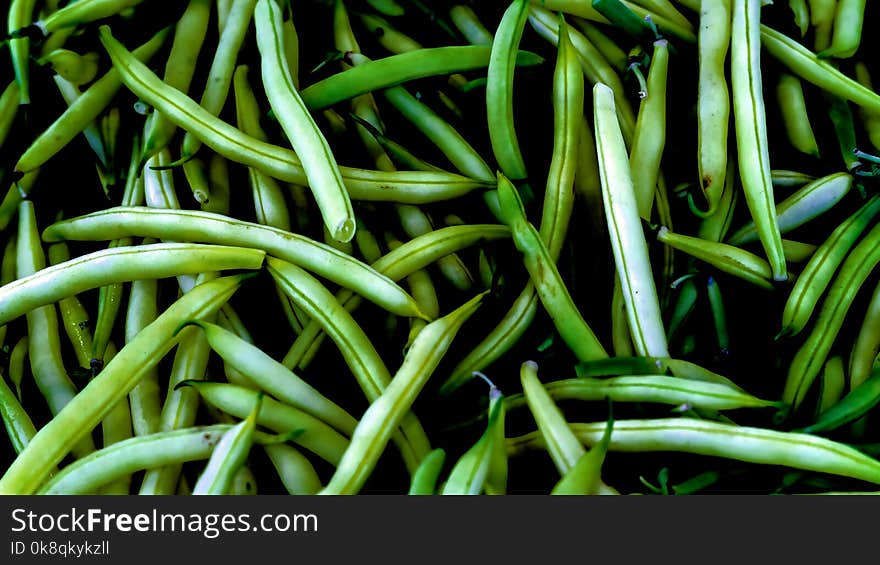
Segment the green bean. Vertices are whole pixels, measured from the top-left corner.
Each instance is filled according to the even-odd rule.
[[[849,58],[853,56],[859,48],[861,42],[861,38],[864,21],[864,14],[866,7],[866,0],[838,0],[833,19],[833,32],[830,46],[818,53],[819,57]]]
[[[723,384],[690,380],[667,375],[653,374],[631,376],[620,376],[608,378],[578,377],[547,382],[543,385],[550,397],[557,401],[573,400],[586,401],[600,401],[607,398],[613,402],[658,403],[675,406],[688,405],[709,410],[733,410],[747,408],[781,407],[779,402],[765,400]],[[512,395],[507,400],[507,407],[511,410],[524,404],[526,399],[518,395]]]
[[[115,443],[128,439],[132,437],[132,422],[129,404],[124,400],[116,403],[101,423],[103,447],[107,447]],[[130,494],[131,486],[131,477],[123,477],[103,487],[100,494],[111,495],[125,495]],[[117,352],[114,343],[109,341],[106,351],[106,362],[110,362]]]
[[[613,426],[613,418],[609,417],[606,428],[601,440],[587,452],[582,455],[578,460],[560,479],[553,488],[551,492],[552,495],[600,495],[601,475],[601,468],[607,452]]]
[[[838,355],[834,355],[829,358],[825,364],[820,385],[820,396],[817,408],[817,415],[821,415],[840,401],[846,387],[846,378],[844,364],[842,356]]]
[[[678,295],[671,312],[668,314],[667,337],[669,342],[676,341],[696,307],[698,296],[698,292],[694,277],[683,278],[673,284],[673,289],[678,291]]]
[[[229,494],[233,477],[246,461],[252,447],[256,430],[256,420],[262,404],[263,395],[258,393],[252,410],[246,418],[225,432],[213,448],[209,459],[192,490],[192,495],[218,495]]]
[[[666,40],[659,40],[654,43],[654,49],[647,81],[648,95],[642,99],[637,118],[629,159],[631,177],[639,215],[646,220],[650,220],[654,197],[660,170],[660,163],[666,141],[666,83],[668,71],[668,44]]]
[[[0,263],[0,287],[4,286],[17,279],[17,234],[12,233],[7,240]],[[0,324],[0,346],[3,348],[8,329],[7,324]]]
[[[681,14],[669,0],[635,0],[634,4],[644,8],[671,21],[673,21],[684,28],[688,28],[692,27],[691,22]]]
[[[11,183],[7,192],[0,204],[0,229],[5,230],[9,223],[18,211],[20,204],[30,193],[39,175],[39,168],[29,173],[27,173],[16,182]]]
[[[821,60],[813,52],[781,33],[766,26],[761,25],[761,43],[768,53],[789,69],[794,74],[828,92],[872,111],[880,112],[880,95],[865,87],[858,82],[846,76],[829,63]]]
[[[2,417],[5,429],[16,454],[21,453],[36,433],[36,429],[30,417],[0,374],[0,413]]]
[[[405,8],[399,4],[396,0],[367,0],[367,3],[374,9],[379,12],[388,16],[400,16],[406,13]]]
[[[265,396],[257,417],[257,425],[264,426],[280,434],[289,434],[297,429],[303,432],[290,437],[292,441],[333,465],[336,465],[349,443],[347,439],[325,423],[297,409]],[[183,381],[180,386],[192,386],[205,402],[233,416],[240,418],[246,418],[253,408],[254,390],[233,385],[199,380]]]
[[[405,169],[416,171],[443,171],[443,169],[429,163],[418,157],[405,147],[383,133],[376,127],[368,121],[353,113],[352,117],[358,124],[368,131],[373,138],[380,144],[388,156],[396,165]]]
[[[615,422],[609,447],[610,451],[633,452],[660,452],[671,451],[726,458],[755,464],[778,465],[815,472],[829,473],[880,484],[880,462],[844,444],[807,434],[786,432],[680,417],[649,420],[624,420]],[[605,421],[587,424],[569,424],[582,443],[592,446],[599,442],[606,425]],[[542,447],[541,437],[537,432],[508,440],[509,454],[514,455],[526,449]]]
[[[185,178],[192,194],[193,198],[201,207],[211,199],[210,188],[208,181],[205,164],[199,157],[194,157],[182,163],[181,167],[184,173]]]
[[[627,317],[626,303],[619,277],[615,276],[611,302],[611,333],[612,349],[615,357],[626,357],[635,355],[631,331]]]
[[[194,244],[162,243],[125,248],[114,248],[91,253],[40,270],[32,275],[21,278],[0,289],[0,320],[6,322],[32,310],[58,300],[111,282],[174,276],[180,274],[229,269],[259,269],[266,253],[254,249]]]
[[[615,105],[624,139],[628,146],[631,146],[636,119],[621,80],[611,65],[605,62],[600,52],[588,41],[584,35],[572,29],[568,29],[569,36],[574,47],[578,53],[581,66],[587,79],[593,84],[600,82],[607,85],[613,90],[615,97]],[[529,20],[534,29],[543,37],[554,44],[558,44],[558,23],[555,16],[547,9],[540,8],[535,4],[531,4]]]
[[[772,182],[775,187],[799,187],[809,183],[816,179],[816,176],[801,172],[781,169],[771,170],[771,178]]]
[[[418,270],[407,276],[407,281],[411,293],[419,304],[421,309],[427,313],[432,320],[439,316],[439,304],[436,289],[432,281],[429,273],[425,270]],[[422,319],[410,319],[410,329],[404,349],[408,348],[417,335],[424,327],[428,322]]]
[[[82,129],[82,133],[89,145],[95,153],[99,160],[99,171],[107,168],[109,163],[109,159],[101,133],[94,120],[84,125]],[[69,110],[82,96],[80,89],[59,75],[54,75],[53,79],[67,105]]]
[[[760,0],[733,2],[731,36],[731,73],[734,116],[740,175],[748,209],[754,221],[772,273],[772,279],[783,282],[788,277],[774,205],[773,190],[770,175],[769,155],[760,63]]]
[[[488,425],[487,433],[492,435],[491,446],[488,453],[489,463],[487,474],[484,484],[484,492],[489,495],[507,495],[509,468],[509,464],[506,447],[506,411],[505,397],[491,384],[490,391],[489,413],[497,411],[494,422]]]
[[[179,342],[173,358],[167,390],[159,417],[159,431],[167,431],[187,428],[195,424],[199,405],[199,394],[191,388],[178,386],[181,382],[204,375],[208,366],[211,349],[204,335],[195,328],[184,328],[178,332]],[[139,495],[167,495],[174,492],[182,470],[179,464],[148,469],[141,481]],[[203,284],[217,277],[216,273],[208,271],[200,274],[196,284]],[[212,313],[204,317],[208,321],[213,321],[217,313]],[[183,288],[183,292],[192,292]]]
[[[581,363],[575,367],[578,377],[614,376],[623,375],[652,375],[661,374],[668,371],[678,378],[724,386],[730,389],[745,392],[738,385],[729,379],[693,363],[681,359],[649,357],[616,357],[585,363]]]
[[[23,452],[12,463],[0,479],[0,493],[32,493],[45,481],[52,467],[62,460],[74,442],[85,436],[112,408],[114,404],[126,396],[149,367],[153,366],[177,343],[172,333],[182,321],[202,317],[219,308],[249,275],[239,275],[219,278],[197,286],[190,292],[183,295],[154,321],[140,332],[137,337],[120,350],[98,375],[89,382],[55,417],[39,430]]]
[[[573,17],[572,22],[577,29],[581,31],[588,40],[600,51],[607,62],[619,73],[623,73],[627,65],[627,53],[622,49],[618,45],[612,38],[603,33],[599,26],[593,24],[583,18]]]
[[[817,179],[804,186],[775,206],[777,221],[781,233],[787,233],[822,215],[843,199],[850,191],[853,185],[853,177],[845,172],[838,172]],[[756,240],[756,232],[754,223],[750,222],[728,238],[727,242],[733,245],[740,245]]]
[[[453,24],[458,30],[467,40],[471,45],[492,45],[494,39],[493,35],[482,23],[471,7],[465,4],[457,4],[450,8],[449,15]]]
[[[495,450],[495,443],[499,438],[496,429],[503,420],[501,415],[504,409],[504,398],[498,389],[493,387],[490,393],[490,404],[487,421],[486,428],[476,443],[463,454],[453,466],[440,494],[445,495],[478,495],[485,490],[492,461],[492,455]],[[501,442],[505,441],[502,427]]]
[[[547,176],[539,233],[546,245],[548,253],[555,262],[558,258],[568,229],[574,203],[574,180],[581,132],[579,128],[583,116],[584,94],[584,79],[579,67],[576,53],[568,38],[568,27],[563,20],[560,24],[556,64],[554,69],[553,86],[554,127],[553,152]]]
[[[234,0],[220,34],[202,94],[198,105],[209,114],[215,116],[219,115],[227,99],[238,55],[251,22],[254,17],[256,0]],[[199,149],[203,140],[193,131],[186,129],[182,145],[180,162],[187,160],[194,156]]]
[[[264,448],[288,493],[294,495],[304,495],[317,494],[322,488],[321,480],[313,466],[307,458],[295,448],[286,444],[276,443],[265,445]]]
[[[513,0],[506,9],[497,27],[491,49],[491,56],[488,62],[486,92],[487,125],[493,152],[501,170],[511,180],[521,180],[527,178],[527,172],[519,146],[515,130],[513,107],[513,86],[517,52],[529,12],[528,0]]]
[[[806,35],[810,25],[810,15],[806,0],[789,0],[789,7],[792,12],[794,23],[798,28],[802,38]]]
[[[89,316],[81,301],[74,295],[58,299],[58,306],[64,330],[73,348],[80,368],[90,368],[92,358],[92,334],[89,328]],[[70,260],[70,252],[65,243],[56,243],[48,247],[48,257],[50,265],[54,266]]]
[[[627,375],[640,375],[660,374],[666,371],[668,367],[666,360],[655,358],[639,356],[623,357],[622,355],[594,361],[580,363],[575,367],[578,377],[612,376]]]
[[[592,4],[613,26],[621,29],[638,41],[646,45],[650,44],[656,37],[657,33],[654,29],[659,29],[665,34],[688,43],[696,43],[696,37],[692,25],[686,21],[682,24],[645,8],[635,3],[617,0],[593,0]]]
[[[233,474],[230,486],[228,490],[228,494],[234,496],[244,496],[249,495],[251,496],[259,494],[257,480],[250,466],[245,463]]]
[[[139,63],[111,34],[109,28],[102,26],[100,34],[105,47],[127,86],[147,103],[165,114],[179,126],[200,136],[207,145],[228,159],[249,166],[259,168],[279,180],[301,184],[308,183],[300,160],[293,151],[253,139],[202,109],[196,102],[173,88],[169,88],[147,67]],[[480,187],[485,187],[488,183],[445,172],[403,171],[392,173],[340,167],[346,186],[354,199],[397,200],[413,203],[429,202],[456,197]]]
[[[871,373],[874,360],[880,350],[880,286],[875,286],[861,322],[858,333],[852,348],[849,359],[849,388],[853,390],[865,381]]]
[[[83,55],[67,49],[54,49],[36,61],[40,65],[50,65],[55,73],[72,84],[78,86],[92,81],[98,72],[98,52],[89,52]]]
[[[208,167],[208,179],[211,197],[209,201],[205,203],[201,203],[201,209],[206,212],[210,212],[225,215],[229,215],[231,190],[228,161],[222,156],[215,153],[210,157]]]
[[[577,463],[585,452],[584,448],[569,426],[563,414],[537,377],[538,365],[531,361],[527,361],[521,365],[520,374],[524,394],[530,410],[537,424],[547,450],[561,477],[566,475]],[[599,479],[599,488],[607,492],[616,492]]]
[[[803,91],[800,79],[788,73],[780,73],[777,84],[776,95],[788,139],[792,146],[800,152],[819,158],[819,149],[810,123]]]
[[[161,411],[158,373],[154,367],[147,370],[129,394],[129,401],[132,417],[132,424],[135,435],[142,436],[158,432],[161,418]],[[158,284],[157,279],[140,279],[131,282],[125,321],[125,344],[135,339],[139,332],[155,320],[158,314],[157,294]]]
[[[786,259],[789,262],[799,263],[807,261],[813,256],[818,248],[817,245],[805,243],[787,239],[783,239],[783,247]]]
[[[594,106],[594,119],[604,205],[618,277],[626,304],[627,317],[637,354],[668,357],[668,347],[645,239],[641,226],[637,198],[634,192],[625,145],[615,112],[613,93],[610,88],[600,83],[593,88]]]
[[[9,4],[9,11],[7,17],[7,31],[9,35],[9,48],[18,91],[16,95],[21,105],[30,104],[29,52],[30,46],[30,40],[27,36],[15,37],[14,32],[23,29],[32,23],[36,0],[11,0]]]
[[[225,433],[232,428],[232,424],[215,424],[207,426],[198,426],[132,438],[109,446],[66,466],[37,491],[42,494],[92,494],[106,484],[144,469],[149,469],[155,465],[176,464],[209,458],[213,449]]]
[[[511,234],[517,249],[522,253],[527,271],[541,301],[553,320],[554,325],[566,344],[580,361],[604,357],[607,353],[575,305],[563,282],[560,274],[539,233],[527,219],[522,203],[513,185],[499,172],[498,181],[498,193],[501,206],[502,217],[511,229]]]
[[[385,19],[371,14],[363,13],[357,14],[362,25],[366,27],[373,37],[382,47],[391,52],[397,54],[424,48],[422,44],[396,29]]]
[[[11,382],[15,388],[17,397],[21,400],[21,384],[23,380],[29,349],[29,340],[27,335],[23,335],[16,343],[13,347],[9,357],[8,369]]]
[[[296,154],[301,158],[307,179],[327,227],[334,239],[344,242],[350,241],[354,235],[356,225],[350,199],[334,156],[325,138],[307,110],[304,100],[292,83],[282,46],[282,12],[274,0],[257,0],[254,16],[261,59],[261,69],[264,86],[271,106]]]
[[[585,452],[581,444],[571,431],[563,414],[537,376],[538,364],[532,361],[527,361],[521,365],[520,374],[524,398],[543,438],[548,452],[561,477],[564,476]]]
[[[845,396],[838,402],[820,414],[814,423],[799,430],[804,433],[818,433],[834,430],[848,423],[855,421],[867,413],[880,402],[880,371],[873,371],[869,377],[861,383],[851,389],[850,393]]]
[[[45,36],[61,28],[80,26],[87,23],[116,15],[141,3],[144,0],[77,0],[54,12],[47,17],[35,22]]]
[[[248,171],[248,179],[252,190],[258,222],[287,231],[291,231],[289,213],[280,186],[270,177],[264,173],[251,167]],[[239,65],[235,71],[233,81],[236,109],[237,125],[245,134],[250,135],[262,141],[266,141],[267,137],[259,124],[260,111],[256,97],[248,81],[247,76],[249,69],[246,65]]]
[[[320,110],[362,94],[384,89],[419,79],[486,68],[490,63],[490,47],[478,45],[460,46],[428,47],[367,61],[317,82],[302,90],[302,100],[310,110]],[[541,64],[543,58],[530,51],[514,51],[511,56],[511,64],[528,67]]]
[[[13,79],[0,95],[0,147],[2,147],[12,126],[18,111],[19,105],[19,87],[17,82]]]
[[[852,248],[880,211],[880,197],[874,196],[834,229],[830,236],[820,245],[796,280],[785,305],[782,317],[782,329],[779,335],[796,335],[806,326],[818,302],[838,268]]]
[[[92,358],[102,359],[116,321],[122,299],[123,287],[121,282],[103,286],[99,289],[98,302],[98,311],[93,338],[93,347]],[[133,206],[142,205],[145,198],[144,179],[140,172],[143,167],[139,157],[140,137],[136,135],[132,142],[131,158],[125,181],[121,204],[125,206]],[[110,242],[108,247],[126,246],[132,243],[131,238],[122,238]]]
[[[350,435],[357,422],[353,417],[310,385],[258,348],[217,325],[206,322],[193,322],[203,330],[210,346],[223,360],[265,391],[282,401],[326,422],[344,434]]]
[[[375,398],[362,416],[354,433],[351,441],[328,484],[319,494],[356,494],[363,486],[383,452],[395,429],[402,424],[405,416],[450,346],[452,341],[462,326],[472,315],[480,305],[485,295],[481,293],[447,315],[430,323],[420,332],[407,352],[399,369],[380,395]],[[421,455],[426,456],[430,450]]]
[[[601,14],[596,9],[591,2],[584,2],[576,0],[530,0],[533,5],[539,5],[547,10],[556,11],[567,13],[593,21],[608,24],[608,20]]]
[[[445,462],[446,454],[442,448],[436,448],[425,457],[412,477],[410,488],[408,492],[409,495],[434,495],[437,491],[437,484]]]
[[[122,84],[119,71],[112,69],[96,81],[58,118],[32,143],[16,163],[15,170],[24,173],[31,171],[41,166],[62,149],[106,108]],[[152,57],[161,47],[168,34],[169,29],[163,29],[130,54],[138,61],[144,61]]]
[[[583,98],[583,80],[572,76],[573,57],[570,43],[564,39],[569,35],[563,32],[557,51],[557,62],[554,74],[554,149],[547,180],[539,234],[547,244],[547,252],[551,260],[555,261],[559,255],[572,211],[573,205],[572,189],[577,177],[577,171],[571,169],[579,161],[577,152],[583,150],[583,136],[593,134],[582,130],[584,120],[582,116]],[[448,394],[472,377],[473,371],[483,369],[497,359],[513,346],[529,326],[537,313],[538,297],[535,285],[529,281],[499,323],[467,356],[458,363],[445,383],[440,388],[440,394]]]
[[[772,290],[773,286],[770,280],[771,276],[771,269],[766,260],[750,252],[735,246],[671,232],[665,226],[660,228],[656,236],[659,241],[709,264],[722,271],[740,278],[762,288]]]
[[[185,210],[162,210],[140,207],[117,207],[56,223],[44,230],[43,237],[46,242],[67,239],[91,240],[134,236],[141,237],[159,237],[177,241],[194,241],[216,242],[221,245],[229,244],[263,250],[267,253],[290,262],[307,266],[317,274],[345,287],[354,290],[366,298],[399,315],[422,317],[414,300],[386,276],[378,274],[374,269],[328,246],[300,235],[211,213]]]
[[[846,257],[829,289],[819,313],[812,332],[798,350],[791,363],[782,398],[795,409],[803,400],[810,386],[824,363],[848,310],[859,289],[880,260],[880,225],[876,225]]]
[[[707,280],[707,295],[709,299],[710,307],[714,324],[718,347],[720,352],[725,355],[729,354],[729,337],[726,314],[722,296],[717,282],[714,277],[709,276]]]
[[[880,150],[880,112],[867,109],[863,107],[858,108],[862,124],[867,136],[874,148]],[[871,76],[867,67],[863,61],[859,61],[855,63],[854,70],[855,77],[857,81],[868,89],[873,91],[873,86]],[[3,135],[0,135],[1,140]]]
[[[827,112],[834,129],[837,140],[841,158],[848,171],[855,171],[863,166],[856,154],[857,143],[854,119],[852,112],[847,101],[839,97],[823,93],[827,104]]]
[[[199,53],[204,42],[211,11],[211,0],[189,0],[186,8],[181,17],[175,25],[173,42],[165,66],[163,82],[185,94],[188,92],[195,70]],[[160,111],[155,111],[148,119],[145,130],[141,161],[145,161],[159,150],[167,146],[174,134],[177,126]]]
[[[148,207],[158,209],[170,209],[177,210],[181,208],[176,192],[173,172],[168,166],[171,160],[170,150],[166,147],[161,150],[147,160],[142,173],[144,181],[144,204]]]
[[[62,357],[57,314],[51,300],[47,302],[38,301],[34,306],[18,312],[27,315],[28,343],[28,353],[31,370],[39,390],[45,398],[52,414],[57,416],[77,395],[77,388],[71,380],[66,370]],[[4,286],[1,290],[5,291],[20,281],[39,277],[48,270],[45,266],[45,256],[39,241],[34,204],[30,201],[23,201],[19,207],[19,222],[17,238],[17,255],[16,260],[17,280]],[[91,438],[82,438],[70,447],[78,458],[94,450],[94,445]],[[18,300],[13,297],[12,303],[17,306]]]

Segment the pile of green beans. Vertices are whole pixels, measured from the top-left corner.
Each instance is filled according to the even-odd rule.
[[[10,0],[0,57],[0,332],[0,494],[471,494],[812,494],[880,491],[880,215],[880,70],[868,22],[880,18],[880,4],[861,1],[768,3],[760,0],[395,0],[313,0],[59,1]]]

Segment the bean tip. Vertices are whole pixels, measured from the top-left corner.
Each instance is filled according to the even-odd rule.
[[[352,240],[356,232],[356,223],[352,216],[344,219],[335,226],[332,232],[332,237],[337,241],[341,243],[347,243]]]
[[[174,391],[178,391],[176,390],[187,387],[192,387],[197,388],[200,381],[193,379],[189,379],[178,382],[173,388]]]

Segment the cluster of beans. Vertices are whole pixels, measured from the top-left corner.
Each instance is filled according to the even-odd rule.
[[[880,11],[859,0],[534,0],[186,0],[11,0],[0,68],[0,253],[0,410],[5,428],[0,493],[197,494],[490,494],[811,493],[873,491],[880,482],[875,406],[880,402],[880,283],[873,270],[880,260],[880,197],[874,193],[880,166],[880,96],[872,88],[871,38],[861,32]]]

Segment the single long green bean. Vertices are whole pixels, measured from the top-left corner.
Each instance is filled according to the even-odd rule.
[[[63,239],[100,240],[122,237],[154,237],[177,241],[199,241],[260,249],[271,255],[308,268],[317,274],[345,287],[354,290],[366,298],[399,315],[422,317],[412,297],[386,276],[378,274],[374,269],[326,244],[322,244],[304,236],[258,224],[237,220],[223,215],[191,210],[163,210],[144,207],[117,207],[56,223],[43,231],[44,241],[57,241]]]
[[[423,78],[487,68],[490,64],[490,47],[478,45],[458,46],[428,47],[371,60],[332,75],[301,90],[302,100],[310,110],[321,110],[359,95],[380,90]],[[531,51],[515,51],[512,60],[514,65],[525,67],[538,66],[544,59]]]
[[[880,480],[880,461],[844,444],[807,434],[787,432],[681,417],[650,420],[617,420],[612,431],[609,450],[624,452],[682,452],[731,459],[756,464],[785,466],[803,470],[840,475],[878,484]],[[574,423],[570,425],[577,436],[587,445],[595,445],[603,435],[606,422],[585,424]],[[509,454],[513,456],[526,449],[541,447],[543,442],[537,432],[508,440]]]

